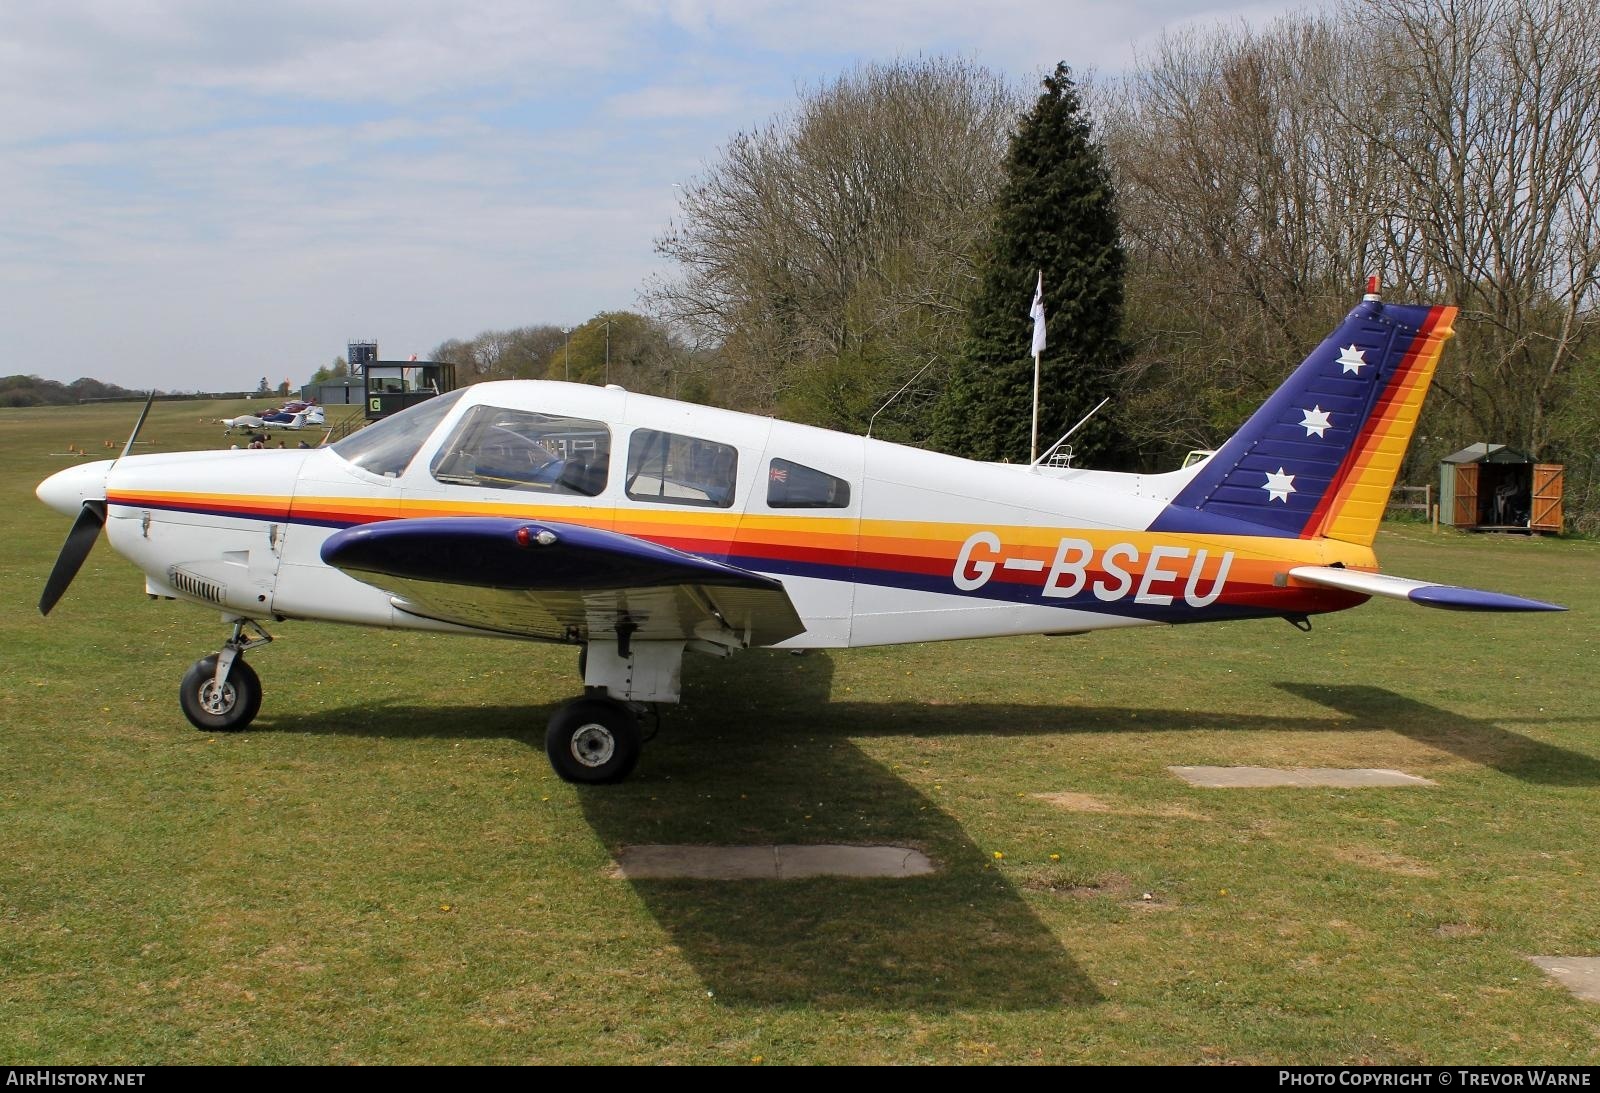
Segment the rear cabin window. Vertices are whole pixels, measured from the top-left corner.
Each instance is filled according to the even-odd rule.
[[[767,505],[773,508],[845,508],[849,506],[851,493],[849,482],[813,468],[782,459],[773,459],[769,466],[767,488]]]
[[[482,405],[470,409],[434,460],[431,468],[434,479],[448,484],[588,496],[600,495],[607,483],[611,436],[605,423],[590,420]]]
[[[731,508],[737,477],[737,451],[733,446],[692,437],[640,428],[630,438],[626,487],[627,496],[637,500],[670,504]]]
[[[393,477],[401,475],[417,452],[465,391],[457,391],[424,401],[368,426],[335,443],[330,450],[350,463],[372,474]]]

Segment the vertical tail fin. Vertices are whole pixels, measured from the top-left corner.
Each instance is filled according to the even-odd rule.
[[[1456,308],[1386,305],[1370,294],[1206,464],[1156,521],[1151,530],[1206,530],[1306,538],[1326,537],[1364,546],[1372,544],[1445,342],[1452,336]]]

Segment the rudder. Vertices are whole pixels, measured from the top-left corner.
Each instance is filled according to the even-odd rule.
[[[1369,294],[1217,452],[1173,500],[1150,530],[1252,533],[1303,538],[1325,537],[1363,546],[1372,544],[1445,342],[1452,336],[1456,308],[1387,305]]]

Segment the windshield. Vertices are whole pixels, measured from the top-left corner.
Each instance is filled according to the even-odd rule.
[[[332,445],[331,450],[350,463],[370,473],[390,477],[399,477],[426,440],[464,392],[464,389],[422,402],[366,427]]]

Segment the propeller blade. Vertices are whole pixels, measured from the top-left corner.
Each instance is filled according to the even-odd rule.
[[[106,504],[103,500],[85,500],[69,533],[47,582],[39,603],[40,614],[48,615],[76,576],[90,552],[106,520]]]
[[[152,388],[142,409],[131,434],[119,458],[124,458],[132,451],[135,441],[146,419],[154,399],[155,390]],[[102,514],[102,523],[104,518]]]

